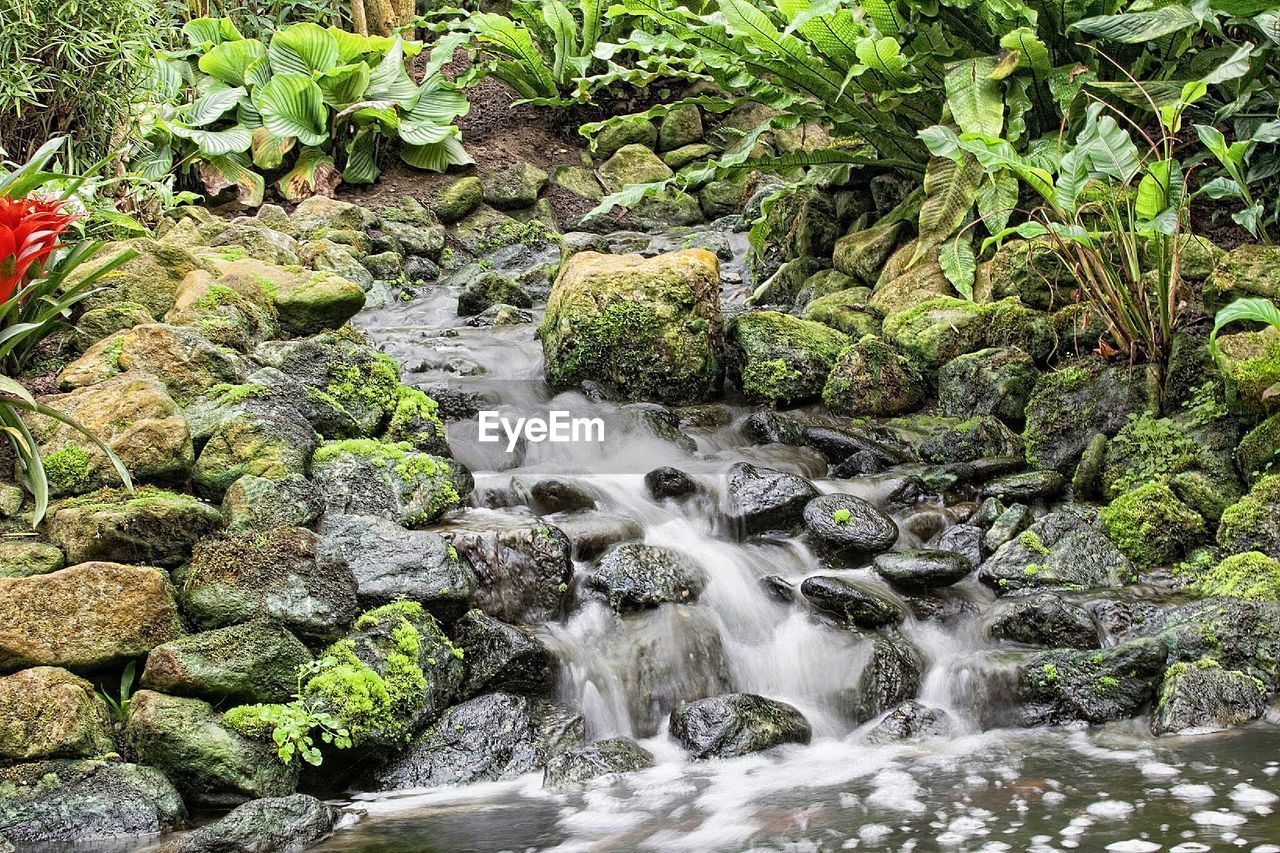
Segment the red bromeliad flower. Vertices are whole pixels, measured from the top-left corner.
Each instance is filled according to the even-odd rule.
[[[36,198],[0,198],[0,303],[7,302],[24,282],[33,268],[39,274],[50,254],[60,246],[58,239],[76,219],[76,215],[63,210],[61,201]]]

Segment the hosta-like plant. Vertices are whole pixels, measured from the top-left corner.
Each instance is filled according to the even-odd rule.
[[[402,160],[417,168],[442,171],[450,165],[471,163],[454,120],[469,109],[465,96],[430,66],[421,85],[408,74],[407,60],[421,51],[423,45],[398,38],[368,37],[303,22],[276,31],[267,42],[243,38],[228,19],[196,19],[183,27],[190,49],[156,57],[152,98],[140,114],[142,145],[132,160],[145,177],[155,178],[177,169],[193,169],[210,194],[233,188],[242,205],[261,205],[265,190],[264,174],[279,174],[277,189],[289,201],[316,194],[330,194],[339,183],[368,184],[377,180],[383,148],[394,143]]]

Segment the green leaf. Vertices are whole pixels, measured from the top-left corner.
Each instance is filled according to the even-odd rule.
[[[356,185],[366,185],[375,183],[380,173],[376,160],[376,138],[378,134],[376,127],[368,126],[358,131],[347,146],[347,161],[342,176],[345,183]]]
[[[186,127],[171,122],[167,127],[174,136],[189,140],[194,143],[202,155],[207,157],[239,153],[249,150],[252,140],[252,135],[249,130],[238,125],[221,131],[209,131]]]
[[[1145,173],[1139,183],[1135,203],[1135,213],[1138,219],[1149,221],[1156,219],[1169,205],[1170,176],[1172,164],[1172,160],[1158,160],[1148,164]]]
[[[1020,57],[1016,66],[1040,73],[1049,71],[1052,66],[1052,62],[1048,47],[1039,39],[1034,30],[1028,27],[1021,27],[1001,36],[1000,46],[1009,51],[1016,51]]]
[[[188,42],[195,49],[205,51],[224,42],[238,41],[244,38],[229,18],[198,18],[187,22],[183,27],[182,31]]]
[[[265,128],[261,127],[253,130],[251,147],[253,166],[266,171],[272,171],[279,168],[283,165],[285,157],[295,146],[297,142],[296,138],[292,137],[281,138],[273,135]]]
[[[210,157],[200,160],[197,165],[197,174],[211,197],[215,196],[227,189],[234,187],[239,203],[247,207],[257,207],[261,205],[265,194],[265,183],[263,177],[250,169],[242,154],[232,154],[231,155]]]
[[[232,86],[243,86],[248,82],[246,74],[249,68],[254,62],[267,56],[267,49],[258,39],[244,39],[220,43],[198,59],[199,70]]]
[[[328,139],[328,115],[319,86],[307,75],[276,75],[255,93],[254,104],[262,115],[263,124],[273,135],[281,137],[297,137],[300,143],[307,146],[319,146]]]
[[[1239,321],[1250,321],[1268,324],[1280,329],[1280,307],[1270,300],[1263,298],[1242,298],[1234,301],[1220,310],[1216,315],[1215,324],[1209,339],[1210,350],[1217,352],[1216,339],[1220,331],[1229,324]]]
[[[246,93],[242,87],[213,90],[195,100],[185,111],[185,124],[192,127],[204,127],[218,120],[226,113],[237,106]]]
[[[1090,17],[1076,22],[1069,27],[1104,40],[1126,44],[1146,43],[1200,24],[1200,20],[1191,10],[1189,5],[1172,4],[1155,10]]]
[[[944,82],[948,106],[956,122],[963,133],[977,133],[993,137],[1000,136],[1003,126],[1003,102],[1001,97],[999,81],[990,78],[998,63],[994,57],[979,57],[958,62],[949,67]]]
[[[353,64],[338,66],[327,71],[318,78],[317,82],[322,92],[324,102],[333,107],[340,109],[360,101],[369,87],[371,75],[371,68],[361,61]]]
[[[910,263],[914,264],[921,257],[955,233],[972,209],[977,188],[983,173],[982,168],[971,155],[961,154],[958,158],[933,157],[926,168],[924,183],[925,196],[920,210],[916,248]]]
[[[407,109],[413,106],[418,96],[418,88],[406,71],[402,39],[397,38],[391,48],[373,71],[364,97],[369,100],[392,101]]]
[[[1236,49],[1234,53],[1214,69],[1202,78],[1201,83],[1215,85],[1240,78],[1249,72],[1254,45],[1247,43]]]
[[[332,157],[320,148],[308,147],[301,151],[293,169],[280,178],[276,186],[282,197],[291,203],[295,203],[317,195],[332,197],[334,191],[342,179]]]
[[[331,33],[314,23],[298,23],[277,31],[273,34],[268,47],[268,54],[274,75],[289,74],[309,76],[326,72],[337,65],[339,57],[338,42]]]
[[[972,302],[976,272],[976,260],[971,235],[966,232],[957,235],[943,243],[939,248],[938,260],[944,274],[958,292]]]
[[[554,37],[552,75],[558,81],[563,80],[568,59],[574,54],[577,40],[577,24],[568,8],[559,0],[542,0],[542,18]]]
[[[989,234],[999,233],[1005,228],[1018,202],[1018,181],[1012,174],[1002,172],[989,176],[988,180],[981,185],[975,194],[975,198],[979,216]]]
[[[462,146],[460,138],[453,128],[451,134],[442,141],[423,145],[406,144],[401,146],[401,160],[416,168],[439,172],[444,171],[451,165],[465,165],[473,161]]]

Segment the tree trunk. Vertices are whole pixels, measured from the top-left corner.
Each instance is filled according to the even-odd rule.
[[[353,28],[356,33],[367,36],[369,33],[364,0],[351,0],[351,5]]]

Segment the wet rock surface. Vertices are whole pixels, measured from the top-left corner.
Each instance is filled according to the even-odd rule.
[[[753,694],[734,694],[689,702],[677,707],[671,716],[670,733],[697,758],[725,758],[743,755],[787,743],[808,743],[812,735],[809,723],[799,711],[790,705]]]

